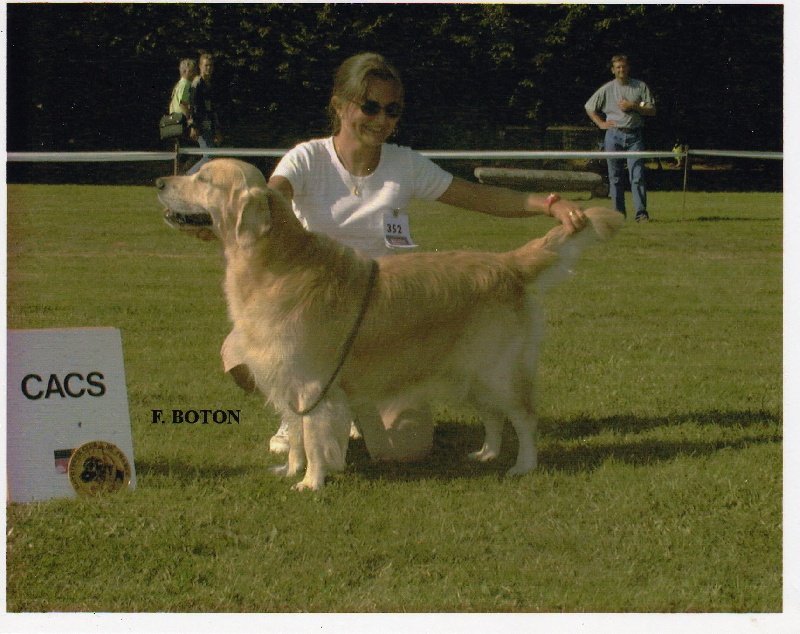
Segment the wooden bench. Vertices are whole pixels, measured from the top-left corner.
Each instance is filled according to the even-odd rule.
[[[482,183],[512,187],[517,186],[536,191],[578,191],[589,190],[591,197],[608,197],[608,186],[604,181],[601,175],[593,172],[558,170],[547,170],[479,167],[474,170],[475,177]]]

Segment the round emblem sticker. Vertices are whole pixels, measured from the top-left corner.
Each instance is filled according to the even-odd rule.
[[[131,477],[131,467],[125,455],[119,448],[112,444],[104,441],[94,441],[83,444],[72,455],[69,462],[68,473],[71,484],[75,491],[82,496],[96,496],[111,493],[115,493],[129,485]]]

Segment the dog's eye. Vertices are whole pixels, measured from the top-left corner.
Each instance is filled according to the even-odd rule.
[[[197,181],[200,182],[206,183],[209,182],[208,178],[205,176],[201,174],[198,174],[197,177]]]

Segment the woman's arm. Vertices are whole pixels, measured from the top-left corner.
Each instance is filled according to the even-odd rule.
[[[272,176],[269,180],[267,184],[269,188],[279,191],[290,204],[293,197],[293,188],[289,180],[283,176]]]
[[[557,197],[550,198],[537,194],[519,192],[505,188],[473,183],[459,178],[454,178],[451,184],[438,200],[446,204],[500,217],[529,217],[535,215],[550,215],[557,219],[572,233],[580,230],[586,225],[587,219],[581,207],[574,203]]]

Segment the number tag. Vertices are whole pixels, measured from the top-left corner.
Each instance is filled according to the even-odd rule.
[[[403,213],[399,210],[394,210],[384,213],[384,226],[385,242],[388,247],[393,248],[414,248],[418,246],[413,241],[410,234],[408,214]]]

